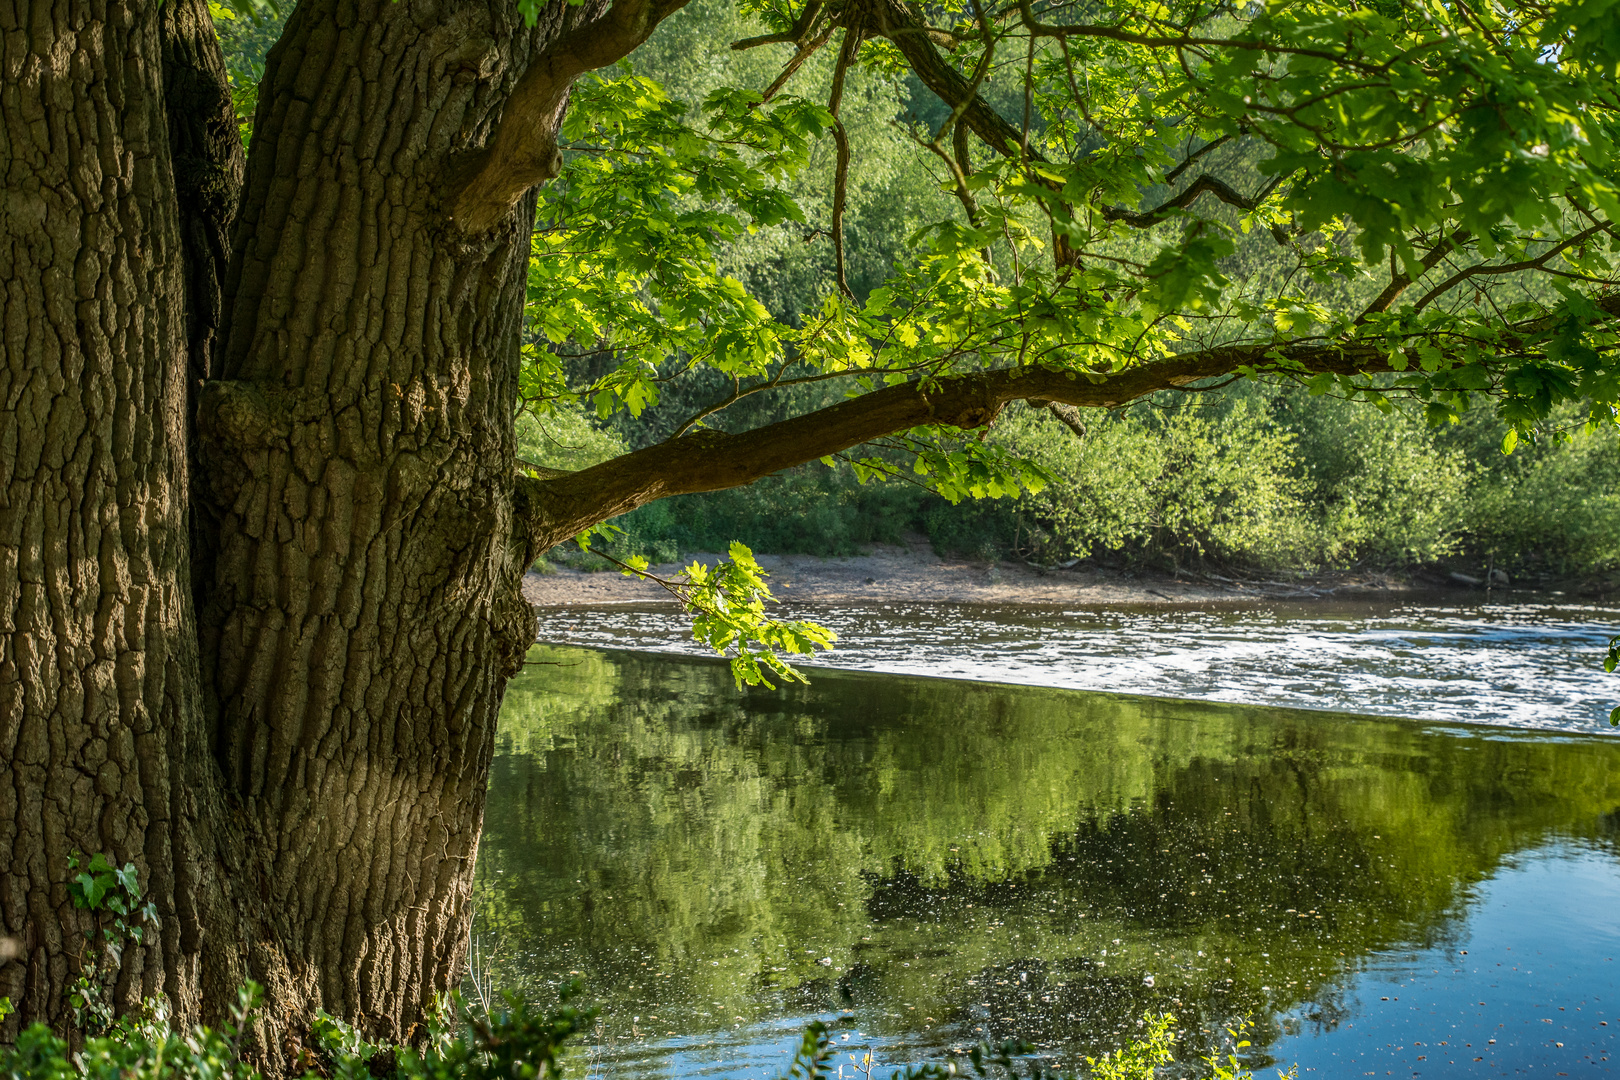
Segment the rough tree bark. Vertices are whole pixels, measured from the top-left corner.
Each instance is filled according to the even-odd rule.
[[[513,515],[512,412],[532,188],[545,171],[520,173],[476,231],[451,221],[446,194],[497,171],[484,153],[515,85],[534,69],[578,75],[570,34],[605,18],[606,62],[634,46],[657,21],[643,7],[551,4],[529,28],[510,6],[450,0],[305,0],[269,60],[246,189],[217,44],[201,1],[1,3],[0,286],[4,290],[0,387],[0,633],[0,927],[22,954],[0,967],[0,991],[19,1005],[0,1038],[35,1018],[63,1026],[66,989],[85,959],[89,916],[71,909],[66,889],[70,853],[100,851],[141,865],[165,923],[120,965],[115,1003],[164,992],[180,1022],[217,1018],[244,976],[270,989],[262,1063],[278,1069],[317,1006],[354,1019],[375,1038],[408,1039],[458,962],[496,709],[533,629],[517,588],[530,544]],[[508,115],[550,141],[566,100],[566,81],[547,90],[545,115]]]
[[[147,867],[150,892],[169,913],[183,890],[175,870],[197,850],[191,770],[206,758],[189,581],[185,436],[186,290],[163,95],[163,42],[157,4],[125,6],[100,0],[0,4],[0,333],[0,842],[0,925],[21,955],[0,969],[0,994],[14,998],[22,1018],[62,1018],[64,989],[79,962],[88,922],[71,908],[64,886],[70,852],[105,850]],[[163,932],[122,964],[117,992],[123,999],[168,990],[182,1009],[196,1004],[185,983],[189,960],[177,933]]]
[[[447,223],[441,196],[459,157],[483,142],[509,90],[544,44],[591,9],[558,7],[533,31],[503,5],[316,1],[299,5],[268,62],[236,246],[226,284],[228,334],[199,406],[203,496],[217,524],[215,565],[198,598],[206,690],[226,785],[249,834],[259,918],[246,967],[281,1002],[310,1002],[355,1019],[378,1038],[407,1039],[458,960],[500,689],[532,636],[532,619],[518,597],[510,505],[517,339],[526,279],[525,207],[512,208],[498,227],[471,238]]]

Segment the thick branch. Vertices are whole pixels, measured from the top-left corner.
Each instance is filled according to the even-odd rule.
[[[900,0],[873,0],[866,31],[871,34],[886,37],[900,50],[917,76],[931,92],[960,112],[960,116],[978,137],[998,152],[1010,157],[1019,157],[1024,151],[1020,130],[1004,119],[977,94],[976,87],[965,78],[939,53],[928,32],[929,28]]]
[[[970,430],[987,426],[1009,402],[1023,400],[1049,408],[1066,423],[1079,417],[1063,407],[1113,408],[1163,390],[1182,389],[1242,370],[1349,375],[1388,373],[1392,370],[1382,343],[1234,346],[1186,354],[1104,376],[1028,366],[888,386],[833,406],[736,435],[706,429],[607,461],[591,468],[552,479],[519,478],[519,516],[536,554],[598,523],[665,497],[743,486],[781,470],[829,456],[896,432],[932,425]],[[1620,292],[1595,300],[1608,325],[1620,320]],[[1526,339],[1549,332],[1555,320],[1544,317],[1514,327]]]
[[[861,24],[857,21],[847,25],[829,96],[828,110],[833,118],[833,131],[837,152],[833,200],[830,227],[835,251],[835,274],[838,286],[845,295],[853,299],[854,294],[847,283],[843,223],[847,197],[847,184],[851,158],[851,152],[846,130],[839,116],[846,72],[857,56],[863,35]]]
[[[556,139],[572,83],[583,74],[614,64],[644,42],[661,21],[683,7],[687,0],[615,0],[603,15],[566,33],[536,57],[507,100],[494,135],[483,151],[464,168],[450,203],[450,217],[466,234],[485,232],[503,220],[527,191],[559,174],[562,162]]]
[[[802,46],[805,40],[811,33],[825,6],[824,0],[810,0],[786,32],[769,34],[735,41],[730,45],[733,50],[740,51],[768,44],[781,43],[790,43]]]
[[[1059,402],[1047,402],[1044,407],[1078,438],[1083,439],[1087,437],[1087,430],[1082,421],[1079,412],[1074,406]]]
[[[522,500],[531,544],[537,553],[599,522],[668,496],[739,487],[781,470],[831,455],[891,433],[928,425],[973,429],[989,424],[1007,403],[1021,399],[1083,407],[1115,407],[1155,392],[1230,373],[1243,366],[1278,367],[1266,345],[1199,352],[1092,379],[1072,373],[1035,367],[944,377],[930,383],[914,382],[881,389],[824,409],[737,435],[704,429],[556,479],[518,481],[529,489]],[[1281,352],[1291,370],[1351,374],[1389,370],[1382,350],[1369,344],[1349,347],[1319,346],[1285,348]]]

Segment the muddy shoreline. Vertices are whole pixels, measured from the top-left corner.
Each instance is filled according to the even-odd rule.
[[[758,555],[777,600],[810,605],[890,603],[998,604],[1065,607],[1402,599],[1453,593],[1459,602],[1553,602],[1578,600],[1567,592],[1494,585],[1490,590],[1436,573],[1410,576],[1350,571],[1291,578],[1229,575],[1209,571],[1151,574],[1080,564],[1068,569],[1035,567],[1015,562],[996,563],[939,555],[920,537],[902,545],[873,545],[866,555],[824,558],[804,555]],[[538,607],[592,607],[671,602],[670,594],[653,581],[633,579],[615,571],[587,572],[557,566],[552,573],[529,573],[523,584],[526,599]],[[650,568],[663,577],[679,576],[683,564],[671,563]],[[711,553],[688,556],[710,565],[723,557]]]

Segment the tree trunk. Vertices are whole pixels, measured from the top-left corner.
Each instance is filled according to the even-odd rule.
[[[502,103],[539,48],[592,9],[555,5],[531,31],[508,5],[417,0],[307,0],[296,9],[268,62],[226,294],[227,337],[198,409],[205,498],[218,525],[213,570],[198,599],[203,665],[226,786],[248,829],[262,920],[245,967],[270,987],[278,1009],[306,1015],[315,1005],[356,1020],[377,1039],[408,1040],[438,992],[450,987],[468,927],[470,883],[501,691],[533,638],[533,618],[517,587],[531,555],[513,512],[514,408],[532,197],[511,209],[495,229],[469,237],[447,221],[443,195],[458,166],[489,137]]]
[[[195,1010],[194,955],[186,947],[177,914],[190,889],[180,867],[194,864],[199,841],[198,769],[205,769],[207,738],[200,697],[188,567],[185,391],[186,325],[180,222],[168,152],[159,4],[90,0],[0,1],[0,407],[0,866],[0,928],[15,958],[0,968],[0,991],[20,1007],[0,1037],[14,1036],[18,1020],[64,1021],[64,991],[88,958],[89,915],[73,910],[65,887],[70,854],[101,851],[138,864],[168,923],[116,970],[118,1002],[167,991],[182,1011]]]
[[[0,927],[23,953],[0,968],[0,991],[19,1005],[0,1039],[36,1018],[65,1027],[65,991],[82,966],[92,916],[72,909],[66,888],[71,853],[102,851],[140,865],[164,925],[118,969],[117,1005],[164,992],[179,1023],[219,1018],[242,977],[268,985],[261,1063],[279,1072],[316,1007],[353,1019],[373,1038],[409,1039],[459,962],[494,726],[505,679],[517,669],[534,627],[516,586],[531,554],[513,510],[513,407],[532,199],[520,200],[497,227],[470,238],[449,222],[442,202],[452,174],[491,134],[505,97],[544,44],[603,10],[554,4],[528,29],[510,7],[477,2],[305,0],[270,58],[227,272],[222,272],[241,165],[217,48],[202,0],[117,6],[100,0],[0,0],[0,312],[0,599]],[[195,418],[196,488],[188,478],[188,429]]]
[[[703,432],[559,479],[515,482],[513,419],[533,186],[556,169],[555,132],[574,77],[624,56],[684,0],[553,0],[529,29],[511,4],[472,0],[302,0],[269,58],[244,185],[222,66],[203,0],[0,0],[0,601],[0,932],[22,952],[0,968],[0,991],[20,1006],[0,1037],[37,1018],[64,1026],[64,992],[82,968],[92,916],[72,909],[67,890],[69,855],[101,851],[141,866],[164,925],[117,968],[116,1005],[162,991],[179,1023],[219,1019],[245,977],[268,987],[258,1060],[272,1074],[287,1067],[317,1007],[355,1021],[374,1040],[410,1040],[459,961],[501,690],[532,640],[533,618],[517,587],[537,548],[656,497],[727,486],[920,423],[980,426],[1018,397],[1101,406],[1261,361],[1237,349],[1186,354],[1094,381],[1032,367],[895,386],[742,436]],[[1322,371],[1352,363],[1343,349],[1289,355]]]

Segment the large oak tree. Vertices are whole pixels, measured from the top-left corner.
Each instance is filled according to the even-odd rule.
[[[685,0],[302,0],[268,58],[245,161],[218,44],[202,0],[0,0],[0,933],[0,991],[20,1007],[0,1036],[35,1018],[63,1024],[92,923],[66,888],[71,854],[102,851],[143,868],[162,927],[124,952],[111,992],[121,1004],[162,993],[180,1020],[217,1017],[246,977],[267,985],[266,1064],[285,1063],[317,1007],[355,1020],[372,1036],[408,1040],[459,963],[497,709],[534,633],[518,581],[540,551],[651,499],[736,485],[814,459],[850,454],[877,472],[909,453],[925,479],[953,492],[990,492],[1032,477],[971,438],[1013,402],[1088,409],[1247,376],[1302,379],[1324,392],[1418,399],[1438,423],[1486,396],[1520,435],[1538,436],[1557,402],[1580,400],[1599,426],[1616,416],[1614,239],[1620,10],[1609,0],[1576,3],[942,4],[857,0],[755,8],[765,33],[738,45],[781,50],[783,80],[715,95],[707,118],[691,120],[634,78],[589,76],[630,54]],[[943,105],[909,127],[958,205],[884,287],[857,298],[844,280],[843,192],[856,161],[839,114],[847,74],[856,64],[910,71]],[[742,226],[789,227],[802,215],[774,186],[822,130],[833,148],[831,214],[811,234],[834,249],[835,279],[819,315],[782,323],[714,269],[714,246]],[[678,375],[720,371],[728,389],[674,438],[574,474],[522,468],[514,455],[514,410],[590,400],[598,409],[639,408]],[[843,380],[848,400],[749,431],[728,428],[726,407],[758,390]],[[834,60],[827,96],[813,105],[782,96],[791,74],[823,47]],[[1256,237],[1290,268],[1259,291],[1232,266]]]

